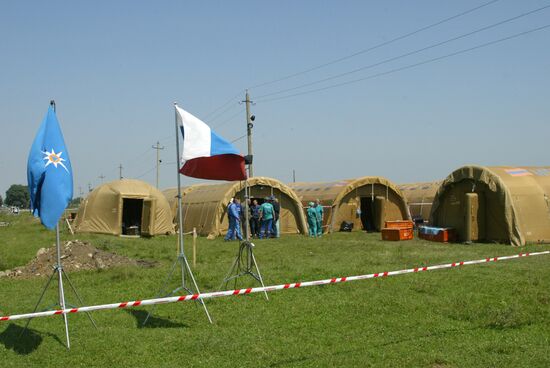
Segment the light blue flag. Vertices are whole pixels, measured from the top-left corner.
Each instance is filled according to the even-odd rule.
[[[31,209],[34,215],[40,218],[42,223],[46,228],[53,229],[56,225],[72,198],[73,192],[73,182],[71,165],[60,127],[53,106],[50,106],[46,115],[37,133],[29,153],[27,168],[27,175],[31,201]]]

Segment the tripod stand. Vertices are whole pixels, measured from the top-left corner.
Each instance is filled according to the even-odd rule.
[[[73,292],[76,296],[80,304],[84,305],[83,301],[72,283],[62,267],[61,259],[60,238],[59,224],[56,225],[56,245],[57,259],[50,277],[42,291],[33,311],[33,313],[36,312],[51,282],[57,274],[58,278],[58,282],[59,302],[50,307],[58,306],[62,310],[66,309],[66,303],[63,282],[63,276],[66,278]],[[69,335],[67,314],[62,314],[64,320],[66,339],[66,345],[69,350],[70,348],[70,340]],[[86,314],[93,326],[97,329],[97,325],[92,317],[88,312]],[[28,327],[32,319],[28,319],[26,324],[20,336],[24,334]],[[71,304],[70,307],[74,307]]]
[[[234,288],[236,288],[238,278],[248,275],[250,276],[260,283],[262,287],[265,287],[256,259],[253,252],[254,245],[250,240],[249,207],[248,203],[249,197],[249,191],[248,180],[245,180],[245,219],[246,223],[245,230],[245,240],[241,242],[236,258],[228,273],[220,285],[220,289],[227,288],[228,283],[234,279]],[[267,301],[269,300],[266,290],[264,292]]]

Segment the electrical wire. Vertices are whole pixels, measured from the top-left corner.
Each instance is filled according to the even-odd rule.
[[[307,83],[297,86],[262,95],[256,97],[256,101],[266,97],[284,93],[307,87],[339,78],[362,71],[401,59],[434,48],[453,42],[458,40],[499,26],[533,14],[544,10],[550,8],[550,4],[521,14],[478,29],[425,47],[393,57],[365,66],[349,71],[338,74],[315,81]]]
[[[300,75],[308,73],[349,59],[366,53],[412,36],[424,31],[458,18],[483,8],[501,0],[492,0],[485,3],[434,23],[411,32],[373,46],[339,58],[310,68],[269,81],[257,84],[248,88],[251,89],[262,87],[282,81],[290,79]]]
[[[290,98],[298,96],[312,93],[343,86],[391,74],[431,63],[462,54],[486,47],[526,35],[532,33],[540,31],[545,29],[550,28],[550,24],[542,26],[499,39],[484,43],[479,45],[464,49],[441,56],[433,58],[416,63],[397,68],[384,72],[377,73],[369,76],[335,84],[319,88],[288,95],[263,100],[262,103]]]

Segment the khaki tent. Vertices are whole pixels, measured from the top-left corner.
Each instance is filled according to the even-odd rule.
[[[380,177],[363,177],[357,179],[323,183],[306,182],[289,184],[296,192],[305,208],[309,202],[319,199],[325,210],[323,225],[329,231],[338,231],[343,221],[354,223],[354,230],[364,229],[370,231],[380,231],[384,226],[384,222],[390,220],[401,220],[410,218],[405,198],[398,187],[387,179]]]
[[[529,243],[550,242],[550,167],[512,167],[508,166],[498,167],[465,166],[456,170],[445,179],[438,190],[434,199],[431,215],[431,221],[436,226],[455,227],[460,241],[493,241],[518,245]]]
[[[149,236],[174,233],[174,228],[172,220],[172,216],[168,202],[161,192],[145,182],[129,179],[123,179],[101,185],[93,190],[81,204],[75,220],[75,228],[77,232],[86,232],[119,235],[145,235]]]
[[[218,184],[194,185],[183,189],[182,197],[183,205],[184,232],[188,232],[195,228],[200,235],[209,236],[216,236],[225,234],[228,228],[227,206],[231,198],[240,198],[243,202],[245,187],[243,181]],[[253,177],[248,180],[250,191],[250,197],[262,203],[265,197],[273,195],[278,199],[281,207],[280,218],[280,233],[285,234],[307,233],[307,227],[300,203],[294,191],[284,184],[275,179],[263,177]],[[164,193],[175,202],[177,190],[165,190]],[[172,207],[176,212],[177,202]],[[174,219],[177,216],[174,211]]]
[[[436,182],[416,183],[399,185],[399,187],[406,199],[412,219],[416,221],[428,221],[430,214],[434,197],[441,183],[440,180]]]

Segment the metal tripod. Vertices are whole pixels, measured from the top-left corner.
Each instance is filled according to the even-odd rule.
[[[81,305],[85,305],[73,284],[62,267],[61,258],[60,235],[59,224],[56,225],[56,241],[57,261],[54,266],[52,274],[46,284],[34,308],[33,313],[36,312],[49,286],[56,275],[58,276],[59,302],[50,307],[58,306],[60,310],[66,309],[66,305],[63,281],[63,276],[65,277]],[[64,320],[66,339],[66,343],[67,349],[70,349],[70,340],[69,335],[67,314],[63,313],[62,315]],[[87,311],[86,314],[93,326],[97,329],[97,325],[91,315]],[[32,319],[28,319],[20,336],[24,334],[28,327]],[[70,305],[70,307],[76,307],[71,305]]]
[[[179,170],[179,166],[176,164],[178,196],[178,231],[179,253],[166,278],[157,296],[157,297],[166,296],[171,296],[176,295],[179,291],[183,290],[190,294],[201,294],[184,252],[183,223],[182,197],[181,192],[181,182]],[[181,285],[170,292],[166,294],[167,288],[177,268],[178,264],[181,272]],[[176,146],[177,158],[176,162],[179,162],[180,158],[178,122],[178,115],[177,110],[175,110]],[[208,319],[210,323],[213,323],[210,315],[204,302],[201,298],[199,301],[203,307]],[[144,326],[148,321],[153,312],[156,310],[156,304],[148,314],[142,325]],[[190,278],[195,291],[195,292],[186,286],[187,275]],[[174,104],[176,109],[177,105],[178,104]]]
[[[245,230],[245,240],[241,242],[236,258],[228,273],[220,285],[220,291],[227,287],[228,283],[234,279],[234,287],[236,290],[237,284],[237,279],[243,276],[249,275],[261,284],[262,287],[265,287],[256,259],[253,252],[254,245],[250,240],[249,207],[248,203],[249,197],[249,191],[248,180],[245,180],[245,219],[246,223]],[[266,290],[264,292],[267,301],[269,300]]]

